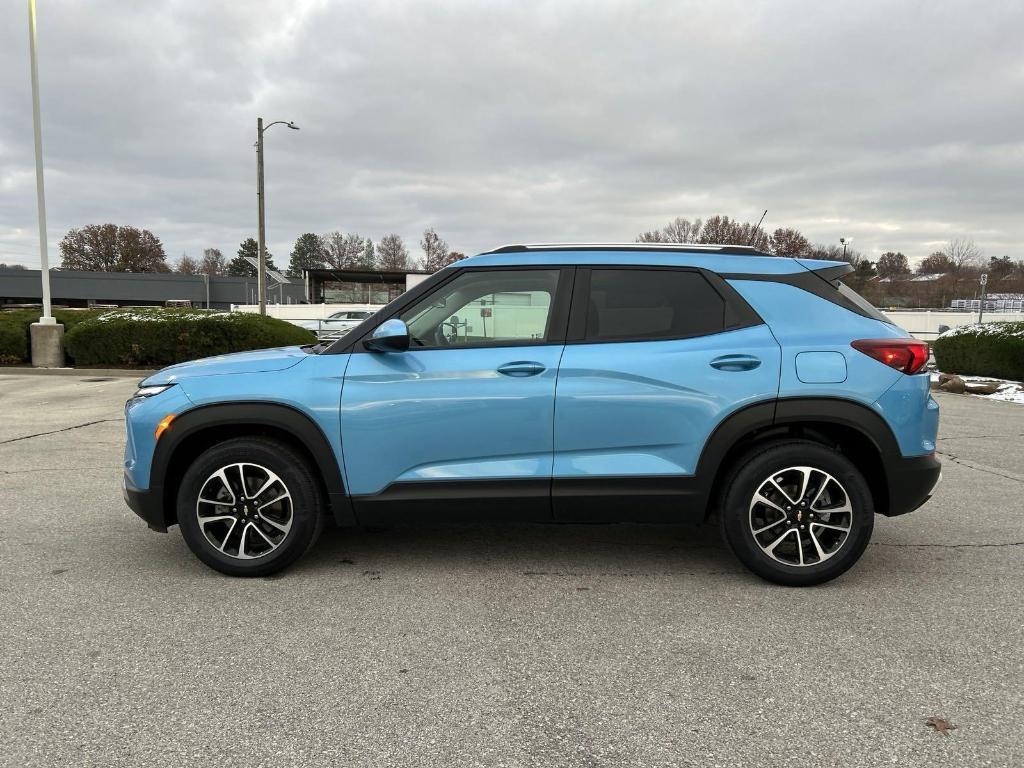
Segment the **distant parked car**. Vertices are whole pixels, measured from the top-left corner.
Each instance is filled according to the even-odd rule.
[[[322,320],[301,321],[299,325],[320,335],[328,334],[333,336],[337,336],[347,332],[355,327],[373,314],[373,310],[348,310],[337,312]]]

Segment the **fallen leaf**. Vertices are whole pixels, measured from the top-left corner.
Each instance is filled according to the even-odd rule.
[[[944,736],[948,736],[950,731],[955,729],[958,727],[950,721],[940,717],[930,717],[925,720],[925,725],[933,728],[936,732]]]

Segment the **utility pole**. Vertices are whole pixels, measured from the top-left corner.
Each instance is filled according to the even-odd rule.
[[[258,291],[259,314],[266,315],[266,260],[264,162],[264,151],[263,136],[265,131],[277,124],[284,124],[294,130],[300,130],[292,121],[276,121],[264,126],[262,117],[258,117],[257,122],[257,140],[256,144],[257,156],[257,182],[258,216]]]
[[[30,60],[37,195],[37,209],[40,250],[40,265],[42,292],[42,315],[37,323],[32,324],[30,331],[32,362],[36,367],[62,367],[64,363],[63,340],[63,326],[58,324],[52,314],[45,205],[45,201],[38,66],[37,61],[37,33],[35,0],[28,0]]]

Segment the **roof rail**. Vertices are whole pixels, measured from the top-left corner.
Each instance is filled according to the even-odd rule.
[[[700,252],[728,255],[765,256],[769,255],[752,246],[722,244],[656,243],[634,242],[630,243],[557,243],[535,244],[514,244],[506,245],[482,253],[493,254],[539,251],[578,250],[597,251],[620,251],[625,250],[640,251]]]

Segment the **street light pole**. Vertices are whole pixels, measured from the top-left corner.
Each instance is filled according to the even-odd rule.
[[[266,298],[265,294],[266,278],[265,231],[263,138],[263,120],[261,116],[257,121],[257,186],[258,208],[258,275],[257,275],[259,312],[262,316],[266,314]]]
[[[256,144],[257,156],[257,182],[258,216],[258,291],[259,314],[266,315],[266,266],[265,217],[264,155],[263,135],[265,131],[277,124],[284,124],[294,130],[300,130],[292,121],[276,121],[264,126],[262,117],[258,117],[257,122],[257,140]]]
[[[37,57],[37,36],[35,0],[28,0],[31,78],[37,193],[37,209],[39,233],[43,312],[39,322],[43,324],[52,325],[57,322],[52,315],[48,253],[42,149],[41,122]]]
[[[843,247],[843,253],[842,257],[844,261],[846,260],[847,248],[849,243],[852,242],[852,238],[841,237],[840,242]]]

